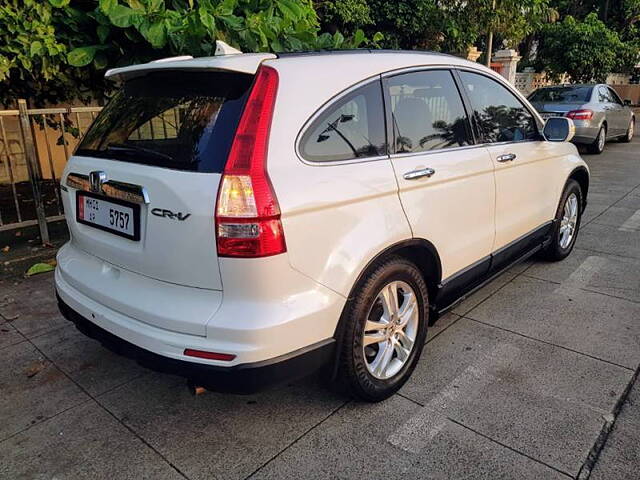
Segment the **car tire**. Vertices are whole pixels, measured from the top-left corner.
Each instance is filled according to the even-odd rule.
[[[597,135],[593,143],[589,144],[587,148],[589,153],[596,154],[601,154],[604,150],[606,142],[606,128],[603,124],[599,130]]]
[[[346,306],[341,319],[341,333],[338,347],[340,353],[336,379],[341,388],[362,401],[378,402],[391,396],[405,383],[412,373],[419,359],[426,339],[429,311],[427,286],[419,269],[411,262],[400,256],[392,256],[373,266],[359,282]]]
[[[623,137],[621,137],[620,141],[624,143],[630,143],[632,140],[634,135],[635,119],[632,118],[629,124],[628,130],[627,131]]]
[[[571,179],[566,184],[560,200],[555,219],[551,239],[549,244],[542,252],[542,256],[548,260],[553,261],[560,261],[567,257],[571,252],[574,246],[579,231],[582,213],[583,200],[582,193],[580,186],[575,180]]]

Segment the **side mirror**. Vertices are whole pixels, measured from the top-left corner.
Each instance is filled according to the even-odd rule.
[[[631,99],[625,99],[623,102],[625,106],[631,106],[632,104],[632,103]]]
[[[570,118],[562,117],[550,117],[545,123],[543,131],[543,135],[547,141],[558,142],[571,141],[575,134],[575,127],[573,122]]]

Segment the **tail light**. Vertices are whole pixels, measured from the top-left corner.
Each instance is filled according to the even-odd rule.
[[[585,109],[581,109],[579,110],[575,110],[569,111],[565,116],[573,120],[590,120],[593,116],[594,112],[591,110]]]
[[[278,203],[271,183],[266,170],[266,163],[269,134],[278,86],[278,72],[271,67],[261,66],[258,72],[236,132],[222,178],[216,206],[216,231],[218,255],[222,257],[264,257],[286,252],[286,247]]]

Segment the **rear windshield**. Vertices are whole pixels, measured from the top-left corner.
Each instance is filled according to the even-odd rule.
[[[238,73],[173,71],[152,73],[126,82],[101,112],[79,145],[76,154],[199,172],[222,172],[245,101],[253,79],[252,75]]]
[[[575,87],[556,87],[539,89],[530,95],[528,99],[532,102],[546,102],[569,103],[586,103],[590,101],[593,87],[583,86],[579,86]]]

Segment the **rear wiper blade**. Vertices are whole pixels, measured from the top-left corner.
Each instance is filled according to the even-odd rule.
[[[166,154],[150,149],[135,145],[128,144],[114,143],[109,143],[107,146],[107,150],[111,150],[127,152],[134,153],[142,153],[152,157],[159,158],[173,162],[175,160],[170,155]]]

